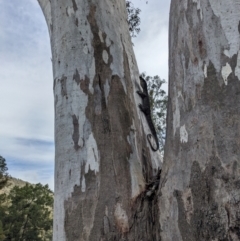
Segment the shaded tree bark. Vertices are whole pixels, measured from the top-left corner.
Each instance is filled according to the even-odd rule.
[[[159,200],[161,232],[161,237],[163,241],[176,240],[197,240],[240,240],[240,159],[240,103],[240,60],[239,49],[240,43],[239,39],[240,1],[236,0],[221,1],[215,0],[202,0],[184,1],[172,0],[170,16],[169,65],[169,96],[167,128],[167,135],[164,164],[161,179],[161,195]]]
[[[143,115],[137,106],[142,100],[135,92],[141,88],[139,84],[139,74],[128,29],[125,0],[39,0],[46,19],[50,34],[53,64],[55,111],[55,179],[54,224],[53,241],[106,240],[159,240],[159,229],[158,214],[155,210],[157,200],[147,192],[146,187],[153,188],[155,182],[154,178],[157,174],[161,164],[159,152],[152,152],[146,137],[151,132]]]

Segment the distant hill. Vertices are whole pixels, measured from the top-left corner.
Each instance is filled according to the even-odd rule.
[[[14,187],[16,186],[21,187],[25,186],[27,183],[31,185],[35,185],[28,182],[23,181],[23,180],[12,177],[8,180],[8,181],[6,186],[4,187],[0,190],[0,194],[6,193],[4,194],[9,194],[10,190]]]

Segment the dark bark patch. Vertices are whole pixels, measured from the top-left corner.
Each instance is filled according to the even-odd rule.
[[[193,235],[190,224],[187,221],[186,216],[186,212],[185,210],[182,196],[183,196],[182,192],[175,190],[173,194],[176,199],[177,199],[178,205],[178,225],[182,236],[182,240],[187,241],[194,241],[198,240]]]
[[[99,35],[99,28],[95,18],[96,10],[96,6],[92,3],[87,18],[93,34],[92,46],[94,50],[94,55],[96,70],[96,74],[93,80],[93,94],[89,92],[88,87],[89,82],[85,80],[84,86],[82,80],[80,86],[88,95],[88,105],[86,108],[86,116],[91,125],[92,131],[97,144],[100,155],[100,167],[101,180],[98,192],[98,198],[96,210],[97,214],[94,221],[89,240],[121,240],[124,234],[117,227],[114,215],[116,203],[120,203],[123,210],[129,215],[129,200],[131,187],[129,181],[129,164],[128,160],[131,154],[131,147],[128,141],[128,137],[132,123],[131,109],[129,107],[130,100],[126,94],[120,79],[117,75],[112,76],[112,71],[110,67],[112,63],[112,57],[110,53],[110,49],[105,42],[101,42]],[[106,100],[104,87],[108,79],[110,87],[108,95],[108,105]],[[102,56],[104,49],[108,54],[108,63],[105,63]],[[108,218],[104,220],[106,205],[109,211]]]
[[[185,68],[188,69],[189,61],[190,57],[190,53],[189,49],[187,45],[185,45],[185,51],[184,49],[185,57]]]
[[[192,52],[190,56],[197,56],[199,60],[200,59],[203,59],[207,57],[207,53],[204,34],[202,32],[203,27],[203,23],[200,16],[200,11],[197,7],[197,3],[190,3],[190,1],[189,1],[187,10],[186,10],[185,14],[187,21],[189,25],[189,33],[191,33],[192,39],[192,43],[193,47],[189,50]],[[193,63],[196,63],[194,58],[191,59]],[[188,47],[187,43],[185,48],[189,48]]]
[[[71,241],[88,240],[86,230],[84,230],[84,226],[86,228],[87,224],[83,222],[93,216],[95,209],[94,196],[96,196],[97,188],[97,178],[95,172],[90,170],[86,174],[84,173],[85,165],[81,166],[81,177],[85,176],[84,177],[86,181],[86,185],[88,188],[82,193],[82,177],[81,179],[80,186],[75,186],[72,194],[70,198],[64,202],[65,215],[64,226],[65,231],[67,240]],[[81,197],[84,195],[84,199]]]
[[[232,73],[234,76],[235,78],[235,74],[233,73],[235,73],[235,69],[237,64],[237,54],[235,54],[232,56],[233,57],[229,59],[229,62],[232,69]]]
[[[240,103],[240,83],[238,79],[233,75],[235,74],[230,74],[228,78],[228,85],[222,84],[224,85],[220,86],[216,72],[214,67],[211,62],[208,67],[208,77],[205,79],[203,88],[202,89],[202,98],[199,104],[206,107],[203,108],[211,113],[214,122],[213,127],[213,132],[215,140],[215,144],[219,155],[220,155],[222,162],[229,163],[229,160],[239,159],[240,151],[238,147],[240,142],[240,136],[239,132],[240,126],[239,118],[240,114],[239,106],[235,103]],[[226,129],[227,131],[228,134],[226,134]]]
[[[206,51],[205,44],[204,39],[205,39],[203,35],[199,33],[200,36],[198,38],[198,46],[200,55],[203,60],[205,58],[207,54],[207,49]]]
[[[105,114],[103,115],[102,120],[103,126],[103,130],[106,134],[107,132],[110,133],[111,131],[111,126],[109,120],[110,119],[108,110],[105,97],[105,90],[103,86],[103,82],[99,74],[98,79],[98,85],[95,86],[95,95],[94,99],[95,105],[95,113],[98,114],[99,114],[98,109],[103,110]]]
[[[227,170],[223,168],[219,158],[214,155],[209,158],[209,160],[204,171],[202,171],[198,162],[194,160],[191,170],[191,175],[190,184],[193,207],[190,223],[187,222],[186,215],[187,210],[185,210],[182,197],[183,193],[177,190],[173,193],[178,203],[178,218],[179,216],[178,224],[183,240],[191,241],[196,240],[218,240],[223,241],[234,240],[233,237],[240,237],[240,215],[239,211],[240,205],[239,197],[237,203],[235,198],[238,192],[236,187],[236,183],[239,183],[239,180],[236,181],[234,176],[228,174]],[[227,192],[228,194],[229,201],[225,203],[221,203],[221,200],[216,200],[217,183],[221,182],[221,191]],[[236,189],[235,194],[233,194],[233,189]]]
[[[219,82],[218,81],[218,77],[214,66],[211,61],[207,69],[207,76],[208,76],[205,80],[204,85],[202,89],[202,93],[201,95],[203,98],[203,102],[204,100],[205,104],[209,104],[211,106],[215,109],[219,105],[222,98],[222,87],[221,87]]]
[[[240,20],[239,23],[238,28],[239,34],[240,32]]]
[[[191,222],[193,228],[193,232],[195,237],[200,237],[196,240],[215,240],[213,239],[222,240],[228,240],[227,238],[228,234],[224,223],[225,222],[223,213],[221,211],[219,204],[215,199],[214,195],[214,191],[216,188],[215,184],[214,179],[219,177],[223,172],[220,161],[217,157],[212,156],[204,172],[201,171],[199,164],[195,161],[193,164],[191,172],[191,178],[190,185],[192,189],[193,200],[194,206],[194,210]]]
[[[73,80],[75,80],[78,85],[80,84],[81,80],[80,81],[80,76],[78,71],[77,68],[73,76]]]
[[[77,17],[75,20],[75,24],[78,28],[79,25],[79,22]]]
[[[89,89],[90,80],[89,79],[86,75],[85,77],[82,81],[81,79],[80,86],[81,90],[86,94],[90,94]]]
[[[75,12],[78,10],[77,4],[76,4],[75,0],[72,0],[73,8]]]
[[[98,33],[99,33],[99,28],[96,21],[95,16],[96,10],[96,6],[92,4],[90,7],[90,9],[89,14],[87,18],[89,22],[92,32],[94,36],[92,43],[94,50],[94,55],[96,62],[98,62],[99,65],[96,72],[98,74],[102,73],[106,74],[106,71],[110,73],[110,66],[112,62],[113,58],[111,55],[110,50],[109,46],[108,48],[105,42],[102,43]],[[104,50],[108,53],[108,63],[105,63],[102,58],[102,54]],[[105,39],[107,35],[103,31],[102,35],[104,39]],[[107,68],[103,67],[106,66]]]
[[[198,41],[199,49],[202,49],[203,45],[203,44],[202,40],[200,40]]]
[[[198,59],[199,58],[195,57],[193,62],[196,67],[198,64]]]
[[[74,130],[72,135],[72,139],[74,143],[74,148],[76,151],[79,150],[80,146],[78,145],[79,137],[79,122],[76,116],[77,115],[73,115],[72,117],[73,127]]]
[[[67,89],[66,85],[67,77],[63,75],[61,79],[59,80],[61,84],[61,93],[62,97],[66,97],[67,100],[68,98],[67,93]]]
[[[237,63],[237,54],[234,54],[230,59],[228,56],[224,55],[221,56],[221,65],[224,66],[226,65],[226,63],[230,64],[232,71],[232,73],[228,76],[227,80],[228,78],[228,82],[235,79],[238,80],[236,76],[235,75],[235,70]]]
[[[99,84],[96,84],[94,87],[94,101],[95,113],[96,115],[100,115],[102,110],[102,94],[101,81],[99,76]]]
[[[217,212],[218,207],[216,203],[213,198],[213,192],[214,188],[213,175],[212,169],[217,168],[215,163],[210,164],[207,169],[206,173],[202,173],[199,164],[195,161],[192,166],[191,175],[191,179],[190,186],[192,191],[194,210],[193,214],[191,218],[191,223],[189,224],[186,219],[186,211],[184,207],[182,196],[182,192],[175,190],[174,195],[177,200],[178,204],[178,218],[179,216],[178,224],[183,240],[191,241],[198,240],[212,240],[220,236],[221,240],[226,234],[223,226],[221,225],[220,218]]]

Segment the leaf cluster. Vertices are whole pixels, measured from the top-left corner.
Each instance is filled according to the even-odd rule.
[[[139,8],[134,8],[133,4],[129,1],[126,1],[127,17],[128,15],[127,22],[128,20],[129,29],[131,37],[136,37],[136,36],[140,31],[139,24],[140,26],[140,19],[139,15],[141,11]]]
[[[5,158],[4,159],[1,155],[0,158],[0,190],[4,188],[6,186],[9,179],[10,178],[7,172],[8,170]],[[6,194],[0,194],[0,241],[2,241],[6,239],[4,232],[3,227],[2,216],[3,218],[6,211],[7,208],[6,203]]]
[[[0,190],[6,185],[9,178],[9,176],[7,172],[8,168],[7,167],[6,161],[1,155],[0,157]]]

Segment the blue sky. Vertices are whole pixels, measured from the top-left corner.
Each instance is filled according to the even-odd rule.
[[[10,174],[14,177],[33,183],[40,182],[44,184],[49,184],[50,188],[54,189],[54,117],[52,68],[51,63],[51,52],[47,27],[41,10],[36,0],[5,0],[0,2],[0,79],[1,83],[0,96],[0,155],[6,159]],[[170,0],[161,1],[157,0],[145,0],[133,0],[133,6],[141,8],[141,31],[137,38],[133,39],[135,52],[140,72],[144,71],[149,75],[157,75],[167,80],[168,76],[168,21]]]

